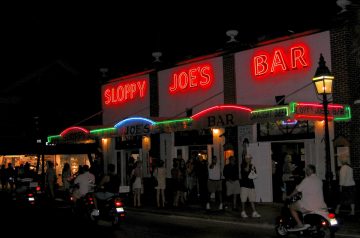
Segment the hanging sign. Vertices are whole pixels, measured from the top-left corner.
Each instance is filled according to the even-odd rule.
[[[251,121],[254,123],[268,122],[280,120],[285,120],[289,118],[289,110],[288,106],[277,106],[279,107],[274,107],[262,109],[257,109],[252,111],[250,117]]]
[[[192,128],[196,129],[207,128],[222,128],[240,125],[247,125],[251,124],[250,117],[250,113],[252,109],[243,106],[233,105],[221,105],[219,106],[215,106],[204,110],[196,114],[191,117],[193,121],[192,124]]]

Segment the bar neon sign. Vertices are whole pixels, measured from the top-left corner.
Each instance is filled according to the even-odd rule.
[[[70,127],[66,129],[60,133],[60,136],[63,137],[68,134],[74,132],[82,132],[86,134],[89,134],[89,131],[87,129],[80,127]]]
[[[270,75],[275,74],[282,73],[290,71],[303,69],[310,66],[310,57],[308,47],[304,44],[296,44],[291,47],[287,49],[283,48],[274,48],[272,52],[262,51],[256,52],[252,59],[251,68],[252,73],[255,78],[263,78]]]
[[[146,94],[147,86],[147,80],[143,79],[138,80],[129,81],[121,83],[120,83],[114,86],[109,86],[105,88],[104,93],[104,97],[103,99],[106,106],[115,105],[139,98],[144,98]]]
[[[170,94],[174,94],[182,92],[194,91],[211,87],[214,81],[214,73],[213,66],[208,63],[203,64],[193,65],[187,68],[183,68],[180,70],[172,74],[171,81],[168,88]]]

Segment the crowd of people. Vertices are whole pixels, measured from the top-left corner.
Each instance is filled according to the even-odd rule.
[[[251,217],[257,218],[262,216],[257,212],[255,204],[256,198],[254,181],[258,175],[250,154],[245,154],[241,160],[240,164],[234,156],[230,156],[227,161],[218,160],[217,156],[212,156],[208,161],[194,152],[187,161],[180,157],[173,159],[173,165],[171,171],[171,178],[167,179],[167,172],[163,160],[157,159],[151,171],[153,177],[157,181],[153,188],[155,196],[155,204],[159,209],[166,206],[179,207],[192,203],[200,203],[208,210],[213,209],[224,210],[224,202],[235,211],[240,210],[243,218],[248,218],[246,204],[250,203]],[[108,164],[107,173],[103,174],[98,173],[87,165],[80,166],[76,174],[72,174],[69,163],[64,163],[61,178],[63,191],[73,194],[75,198],[79,198],[88,193],[93,193],[95,201],[106,199],[119,192],[120,178],[116,171],[115,164]],[[295,211],[310,210],[309,206],[318,201],[319,206],[325,206],[322,195],[322,181],[315,176],[316,172],[314,165],[307,165],[305,169],[306,177],[295,184],[291,184],[295,168],[291,163],[291,159],[286,157],[283,166],[283,184],[287,188],[284,194],[284,199],[299,191],[304,194],[303,205],[299,206],[292,206],[292,212],[300,228],[303,224],[296,217]],[[341,205],[350,205],[350,215],[355,215],[355,185],[351,167],[347,161],[341,161],[342,165],[339,171],[340,198],[335,213],[339,213]],[[17,178],[36,177],[35,173],[28,163],[15,168],[9,163],[6,168],[3,164],[0,170],[1,190],[15,191]],[[127,182],[130,187],[134,207],[141,207],[144,190],[144,172],[142,168],[142,161],[136,160],[133,165],[128,171]],[[51,199],[55,198],[58,186],[56,173],[52,161],[47,161],[44,185],[47,196]],[[308,196],[309,187],[316,188],[316,192],[310,191],[312,195]],[[78,189],[72,189],[71,184],[78,184]],[[311,182],[311,186],[306,185]]]
[[[223,210],[225,207],[224,202],[231,200],[229,203],[233,210],[239,210],[241,205],[241,213],[243,218],[248,217],[245,206],[248,201],[251,205],[252,212],[251,217],[262,217],[256,210],[255,205],[256,198],[254,182],[255,178],[251,178],[249,174],[256,172],[256,168],[252,163],[252,159],[251,155],[245,156],[240,167],[234,155],[228,158],[228,162],[224,165],[216,156],[212,156],[209,161],[194,153],[187,161],[180,157],[173,159],[173,165],[171,169],[171,178],[167,180],[166,171],[164,167],[164,161],[158,159],[152,171],[152,175],[157,179],[157,183],[154,187],[156,196],[156,207],[161,208],[166,206],[177,207],[185,206],[192,203],[201,203],[207,210],[214,209]],[[144,181],[142,170],[141,161],[136,161],[134,167],[131,171],[129,176],[133,194],[133,204],[135,208],[141,206],[141,195],[144,189]],[[242,203],[237,203],[240,197]]]

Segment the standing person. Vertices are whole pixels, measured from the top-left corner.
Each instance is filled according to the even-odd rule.
[[[1,167],[0,172],[0,177],[2,188],[2,190],[6,190],[7,188],[8,178],[7,171],[5,167],[5,165],[4,163]]]
[[[197,179],[195,171],[195,165],[194,156],[192,153],[192,157],[189,158],[186,163],[186,183],[187,197],[187,201],[189,202],[194,201],[198,193],[197,188]]]
[[[288,154],[286,154],[284,158],[283,171],[282,179],[283,181],[283,200],[285,200],[287,196],[288,195],[294,190],[295,186],[294,175],[293,173],[296,167],[292,162],[292,156]]]
[[[112,197],[116,194],[119,193],[119,188],[121,183],[121,179],[120,178],[116,173],[116,167],[114,164],[110,163],[109,165],[108,163],[108,168],[107,172],[109,172],[103,176],[99,184],[100,191],[95,192],[95,197],[100,200],[104,200],[108,199]]]
[[[252,163],[252,156],[248,154],[244,156],[244,158],[241,165],[241,173],[240,190],[240,194],[242,206],[242,210],[241,215],[244,219],[248,217],[245,210],[245,204],[248,199],[251,204],[251,207],[253,211],[252,213],[252,217],[257,218],[261,217],[261,215],[256,211],[255,206],[256,196],[254,183],[252,178],[249,178],[249,175],[252,171],[256,173],[256,169],[254,165]]]
[[[341,200],[337,206],[335,212],[337,214],[339,214],[341,205],[345,205],[350,204],[350,206],[351,210],[349,215],[354,216],[355,214],[355,199],[356,189],[355,182],[353,176],[353,171],[352,167],[348,164],[347,160],[343,159],[342,158],[341,163],[342,165],[340,169],[339,176],[339,182],[341,195]]]
[[[135,168],[132,170],[131,175],[132,177],[133,175],[135,179],[132,185],[134,197],[134,207],[141,207],[141,192],[143,188],[143,184],[142,171],[141,161],[137,160],[135,163]]]
[[[54,163],[50,161],[47,161],[46,179],[47,188],[48,194],[51,200],[55,198],[55,186],[57,182],[57,178],[56,173],[54,167]]]
[[[15,177],[16,175],[14,167],[13,167],[12,163],[8,163],[8,166],[6,170],[7,172],[7,176],[10,189],[11,193],[12,192],[14,191],[15,181]]]
[[[316,176],[316,169],[314,165],[310,164],[307,165],[305,170],[306,176],[302,181],[294,190],[288,197],[291,197],[300,191],[302,194],[302,198],[295,203],[291,204],[290,209],[291,214],[294,218],[297,223],[296,227],[292,229],[295,230],[293,231],[306,229],[309,227],[309,223],[304,225],[298,215],[298,211],[303,213],[308,212],[315,211],[323,209],[328,209],[324,201],[323,192],[323,184],[321,179]]]
[[[206,209],[209,210],[210,208],[210,200],[211,194],[215,194],[215,198],[218,198],[219,202],[219,210],[223,210],[222,195],[222,189],[221,170],[221,166],[219,162],[218,161],[216,156],[212,156],[211,164],[208,167],[208,184],[207,182],[208,188],[208,201],[206,205]]]
[[[164,161],[162,160],[159,161],[159,166],[155,169],[154,174],[155,177],[157,178],[158,184],[155,188],[156,190],[156,196],[157,206],[158,208],[163,207],[165,207],[165,198],[166,180],[166,170],[164,167]]]
[[[72,179],[71,171],[70,166],[70,164],[66,162],[63,167],[62,174],[62,181],[64,189],[65,192],[69,192],[70,186],[70,182]]]
[[[240,193],[239,172],[238,163],[236,163],[236,160],[234,156],[230,156],[229,159],[229,163],[226,165],[224,167],[223,173],[226,180],[226,192],[227,196],[232,196],[232,204],[233,210],[237,210],[237,197]]]

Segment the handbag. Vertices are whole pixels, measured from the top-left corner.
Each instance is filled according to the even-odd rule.
[[[254,167],[253,167],[250,172],[248,176],[249,179],[256,179],[258,176]]]

